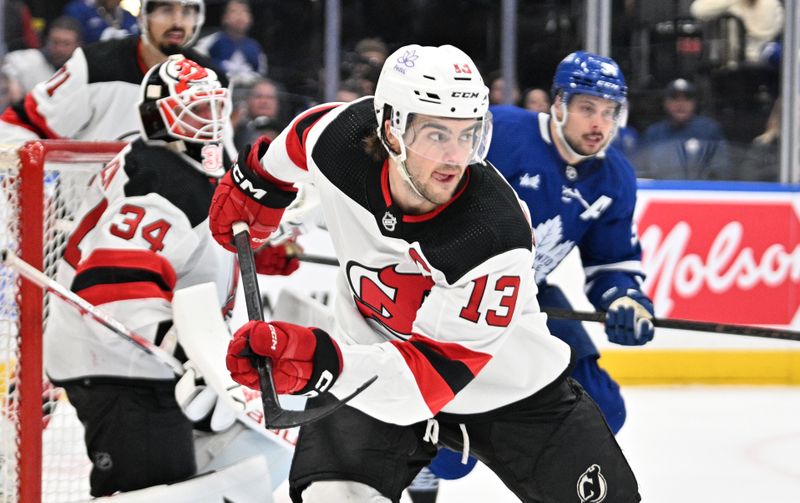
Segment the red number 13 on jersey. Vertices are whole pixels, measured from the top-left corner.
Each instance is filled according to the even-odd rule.
[[[497,306],[504,309],[487,309],[485,318],[488,324],[493,326],[504,327],[508,326],[513,315],[519,290],[520,280],[519,276],[502,276],[495,282],[493,291],[504,292],[500,298]],[[479,308],[485,293],[488,280],[488,276],[483,276],[473,280],[473,290],[468,303],[460,312],[460,317],[475,323],[479,321],[481,314]]]

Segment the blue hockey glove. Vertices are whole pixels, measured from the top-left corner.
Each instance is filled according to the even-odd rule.
[[[625,345],[643,345],[652,340],[654,333],[654,327],[652,321],[654,314],[653,304],[648,297],[639,290],[629,289],[625,295],[614,300],[608,307],[605,324],[606,333],[610,342]]]

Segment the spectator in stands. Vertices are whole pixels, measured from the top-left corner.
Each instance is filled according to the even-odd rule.
[[[637,130],[631,126],[620,126],[612,142],[612,146],[622,151],[628,159],[633,159],[639,144],[639,134]]]
[[[490,104],[505,104],[504,97],[504,91],[505,81],[502,77],[502,73],[498,70],[489,73],[486,80],[486,83],[490,90],[489,101],[490,99]],[[520,100],[520,91],[516,83],[512,85],[511,100],[508,104],[517,105]]]
[[[0,72],[0,107],[6,108],[11,102],[9,98],[8,85],[8,79],[5,75]]]
[[[781,121],[781,99],[779,95],[774,102],[767,120],[764,131],[753,139],[754,145],[768,145],[774,143],[779,138]],[[780,70],[782,55],[782,42],[774,42],[766,45],[761,55],[762,61],[768,68],[772,68],[776,71]]]
[[[41,45],[38,35],[32,26],[32,18],[29,7],[25,3],[20,0],[6,0],[3,14],[4,40],[7,51],[13,51],[22,49],[37,48]]]
[[[210,57],[213,63],[225,71],[229,79],[238,83],[251,82],[260,76],[265,76],[267,72],[267,58],[261,45],[255,40],[247,36],[253,20],[249,0],[228,0],[222,18],[222,30],[218,31],[200,39],[195,47],[197,51]]]
[[[363,79],[351,78],[341,82],[338,90],[337,91],[335,101],[346,102],[350,102],[368,94],[365,91],[365,83]]]
[[[273,140],[287,125],[277,119],[265,116],[259,116],[245,122],[237,128],[234,134],[234,140],[237,151],[241,152],[245,147],[263,136]]]
[[[748,62],[757,63],[766,44],[772,41],[782,33],[784,21],[784,10],[780,0],[694,0],[690,7],[691,14],[700,20],[707,21],[728,14],[735,16],[741,20],[744,26],[746,39],[745,52],[745,58]]]
[[[241,147],[253,142],[259,135],[260,131],[271,128],[277,128],[277,132],[282,130],[281,124],[285,125],[281,118],[281,88],[277,82],[262,77],[255,81],[250,88],[242,110],[237,115],[235,121],[234,142],[237,150],[241,151]]]
[[[343,81],[350,81],[349,85],[360,88],[360,96],[373,94],[381,68],[388,54],[388,48],[382,40],[377,38],[365,38],[357,42],[353,51],[345,54],[343,58],[342,67]]]
[[[81,45],[81,27],[77,20],[67,16],[63,16],[56,19],[50,24],[43,49],[20,49],[7,54],[2,68],[2,72],[8,80],[9,101],[13,103],[18,101],[38,83],[46,80],[70,58],[75,49]]]
[[[545,113],[550,113],[550,103],[549,94],[544,90],[540,88],[528,88],[523,94],[523,107],[534,112]]]
[[[129,12],[120,6],[120,0],[73,0],[65,6],[63,14],[77,20],[82,25],[83,39],[86,44],[98,41],[118,38],[122,38],[138,33],[137,19]]]
[[[281,92],[280,85],[276,82],[266,78],[259,78],[252,86],[248,95],[247,102],[247,113],[250,119],[257,117],[264,116],[274,119],[279,119],[281,115]]]
[[[668,117],[649,126],[643,135],[642,146],[633,163],[637,168],[639,177],[669,179],[730,179],[732,170],[728,152],[728,147],[720,126],[714,119],[696,114],[697,104],[696,89],[694,85],[683,77],[670,82],[665,89],[663,105]]]

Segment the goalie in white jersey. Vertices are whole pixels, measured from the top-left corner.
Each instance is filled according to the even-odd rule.
[[[246,355],[250,350],[273,360],[275,383],[280,394],[329,392],[341,398],[375,374],[377,382],[332,415],[301,428],[290,479],[293,501],[399,501],[401,492],[434,455],[437,442],[484,461],[522,501],[639,502],[636,479],[597,407],[569,377],[570,349],[549,333],[535,298],[530,224],[522,205],[509,185],[483,158],[491,133],[487,89],[470,57],[452,46],[430,47],[411,45],[399,49],[386,60],[374,95],[348,104],[323,104],[300,115],[271,143],[261,138],[220,182],[211,205],[211,232],[222,245],[231,248],[231,225],[238,220],[249,223],[255,248],[275,229],[300,184],[315,185],[340,265],[333,332],[281,322],[249,322],[237,331],[228,349],[228,367],[236,381],[256,388],[257,373]],[[325,394],[309,400],[309,407],[332,399]]]
[[[213,71],[177,54],[149,70],[140,86],[139,110],[141,135],[119,153],[93,180],[58,267],[58,281],[138,334],[185,361],[182,345],[187,334],[177,334],[173,325],[172,298],[176,290],[210,282],[215,286],[211,310],[230,310],[236,287],[235,256],[217,246],[208,230],[208,210],[216,183],[223,174],[221,139],[230,108],[229,94]],[[55,297],[45,337],[45,368],[52,382],[64,388],[86,430],[85,440],[92,467],[90,482],[92,496],[103,496],[183,481],[197,474],[197,468],[221,468],[205,457],[195,457],[195,427],[218,432],[228,431],[241,410],[225,410],[225,403],[214,404],[214,396],[196,386],[195,377],[207,370],[190,360],[176,392],[176,378],[171,368]],[[278,484],[287,472],[291,450],[258,443],[261,431],[244,443],[259,448],[262,456],[273,456],[273,477]],[[258,498],[237,498],[225,492],[228,501],[268,501],[272,488],[264,473],[255,474],[267,487],[256,487]],[[257,262],[273,273],[290,272],[293,264],[285,263],[286,271],[276,269],[270,247],[257,255]],[[217,454],[239,434],[235,430],[206,450]],[[230,339],[222,322],[223,347]],[[188,500],[205,501],[207,493]],[[224,374],[222,354],[216,355]],[[241,388],[237,395],[244,407]]]

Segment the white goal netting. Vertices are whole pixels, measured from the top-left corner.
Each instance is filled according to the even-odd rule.
[[[40,289],[21,279],[14,270],[0,265],[0,479],[0,503],[72,502],[89,499],[88,477],[90,466],[83,442],[83,429],[63,391],[47,382],[42,365],[42,331],[47,322],[47,301]],[[91,177],[122,147],[121,143],[42,141],[19,146],[0,146],[0,247],[9,249],[53,278],[56,264],[62,253],[78,207]]]

